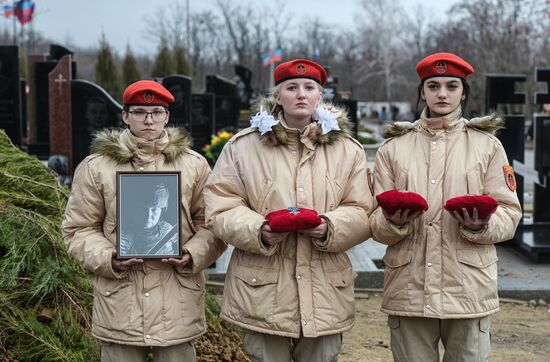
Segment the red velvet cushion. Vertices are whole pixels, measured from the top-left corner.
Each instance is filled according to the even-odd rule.
[[[449,212],[458,211],[462,215],[461,208],[466,208],[470,216],[472,216],[474,206],[478,211],[478,216],[480,219],[484,219],[495,212],[498,206],[498,204],[495,199],[490,196],[486,195],[468,195],[451,198],[445,204],[444,208]]]
[[[384,210],[390,214],[394,214],[397,210],[402,209],[402,210],[409,209],[409,215],[418,211],[424,211],[428,210],[428,205],[425,199],[420,195],[414,192],[403,192],[396,190],[389,190],[376,196],[378,203]]]
[[[285,232],[290,232],[309,229],[313,228],[319,225],[322,221],[315,210],[304,208],[298,208],[290,207],[288,208],[271,212],[266,215],[266,219],[272,231],[280,233]]]

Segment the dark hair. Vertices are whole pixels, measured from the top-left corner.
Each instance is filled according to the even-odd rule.
[[[469,98],[470,91],[470,87],[468,83],[465,79],[461,78],[459,78],[461,81],[463,88],[463,93],[465,97],[461,102],[462,112],[462,114],[465,114]],[[423,87],[424,82],[428,79],[424,79],[419,85],[417,89],[417,95],[416,110],[417,114],[420,114],[419,109],[419,107],[421,99],[421,94]]]

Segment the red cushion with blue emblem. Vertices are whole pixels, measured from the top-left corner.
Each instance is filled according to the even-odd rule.
[[[322,221],[318,214],[315,210],[304,208],[289,207],[289,208],[271,212],[266,215],[266,219],[272,231],[278,233],[287,232],[291,232],[310,229],[320,225]]]

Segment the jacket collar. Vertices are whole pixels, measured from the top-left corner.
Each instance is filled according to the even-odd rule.
[[[333,130],[323,135],[320,123],[313,121],[301,131],[301,141],[307,147],[313,150],[317,144],[331,144],[340,139],[347,137],[351,134],[351,122],[349,121],[347,111],[343,108],[334,105],[326,102],[323,106],[327,111],[333,113],[335,117],[340,130]],[[280,121],[277,124],[273,125],[270,130],[261,135],[263,144],[275,146],[288,144],[288,138],[290,129],[284,121],[282,112],[279,112],[276,118]],[[272,98],[262,98],[259,103],[259,111],[263,109],[272,110],[275,104]]]
[[[96,134],[91,146],[91,152],[106,156],[120,163],[134,162],[142,164],[150,162],[153,158],[161,154],[165,156],[165,162],[172,162],[184,153],[188,151],[191,144],[191,139],[185,130],[176,128],[166,128],[158,139],[150,141],[134,136],[128,129],[123,130],[119,129],[101,131]]]
[[[431,118],[427,117],[428,109],[426,106],[421,113],[419,124],[423,129],[432,134],[438,131],[443,129],[448,130],[453,130],[459,125],[463,123],[464,119],[461,118],[462,112],[460,105],[452,112],[444,116],[436,117]]]

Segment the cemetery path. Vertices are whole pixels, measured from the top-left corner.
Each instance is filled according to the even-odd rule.
[[[492,337],[492,348],[490,361],[522,362],[541,361],[550,361],[550,310],[548,305],[534,307],[511,303],[501,303],[501,310],[493,316],[491,329]],[[356,292],[356,309],[357,317],[355,326],[352,330],[344,334],[344,342],[339,362],[384,362],[392,360],[391,352],[389,348],[389,334],[386,315],[379,310],[382,300],[381,295],[377,294]]]

